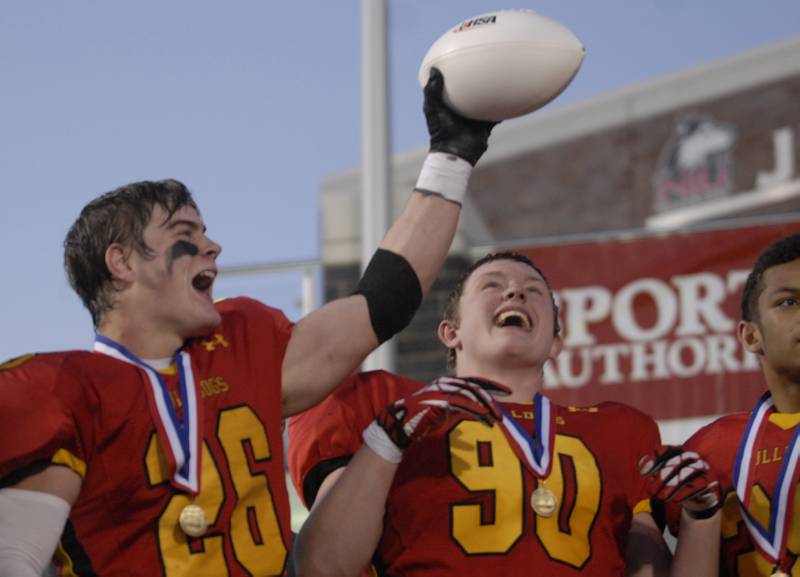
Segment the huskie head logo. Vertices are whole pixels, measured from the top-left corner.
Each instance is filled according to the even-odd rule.
[[[732,151],[736,138],[736,131],[731,125],[714,122],[710,117],[703,115],[692,115],[681,120],[676,126],[673,133],[661,153],[653,181],[655,194],[654,211],[659,212],[729,194],[733,190]]]

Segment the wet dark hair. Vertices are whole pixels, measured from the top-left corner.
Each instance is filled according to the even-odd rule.
[[[154,207],[159,205],[167,214],[167,221],[178,210],[186,206],[198,210],[190,192],[185,185],[176,180],[169,179],[160,181],[143,181],[131,183],[101,195],[85,206],[64,239],[64,265],[70,284],[91,314],[93,322],[96,328],[103,314],[113,306],[113,294],[116,290],[110,273],[105,262],[105,254],[109,246],[116,243],[129,247],[147,258],[153,253],[144,240],[144,231],[150,221]]]
[[[443,315],[443,320],[458,323],[458,308],[466,283],[476,269],[487,263],[499,260],[508,260],[520,262],[529,266],[540,275],[548,289],[553,307],[554,317],[554,336],[560,335],[559,312],[552,289],[544,273],[531,259],[522,253],[504,251],[488,254],[471,264],[461,276],[456,285],[449,295],[447,301]],[[455,350],[447,348],[447,368],[451,371],[455,369],[456,354]]]
[[[741,299],[741,319],[747,321],[758,321],[758,310],[757,301],[764,288],[763,281],[763,276],[766,270],[773,267],[800,259],[800,234],[794,234],[778,240],[774,242],[760,254],[746,280]]]

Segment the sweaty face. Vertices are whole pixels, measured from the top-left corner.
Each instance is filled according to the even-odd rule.
[[[769,268],[764,273],[762,279],[763,289],[758,298],[758,319],[747,324],[752,332],[752,339],[749,343],[743,338],[746,347],[753,352],[761,354],[765,369],[782,375],[796,382],[800,382],[800,259]]]
[[[131,266],[135,273],[135,281],[132,287],[135,292],[137,310],[142,316],[143,320],[158,330],[174,332],[182,338],[200,335],[215,327],[221,320],[213,305],[212,294],[213,284],[217,274],[216,259],[222,248],[206,236],[203,221],[195,209],[187,206],[179,209],[167,220],[167,213],[160,207],[156,206],[144,234],[144,240],[153,252],[145,257],[135,252],[131,255]]]
[[[541,368],[546,361],[557,354],[558,348],[554,334],[554,313],[549,290],[545,282],[537,271],[524,263],[506,259],[500,259],[481,265],[470,276],[465,284],[458,310],[459,314],[455,329],[456,337],[455,343],[459,368],[467,365],[475,371],[483,366],[501,363]]]

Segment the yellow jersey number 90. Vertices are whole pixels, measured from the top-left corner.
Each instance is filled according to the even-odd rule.
[[[507,553],[522,536],[524,514],[523,507],[529,506],[525,493],[523,465],[514,452],[500,428],[495,426],[490,429],[475,421],[463,421],[449,433],[451,474],[470,492],[490,492],[494,499],[494,517],[492,523],[482,522],[481,504],[452,504],[452,537],[467,554]],[[600,508],[601,486],[600,471],[594,456],[579,438],[556,435],[552,472],[546,481],[546,487],[556,495],[558,510],[550,518],[536,517],[535,532],[550,557],[579,569],[591,557],[590,532]],[[491,461],[478,463],[480,443],[491,451]],[[562,470],[562,462],[567,463],[572,471]],[[567,483],[574,483],[575,487],[567,492]]]

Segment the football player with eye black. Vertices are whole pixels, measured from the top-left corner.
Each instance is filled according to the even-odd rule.
[[[460,120],[442,102],[442,75],[434,72],[425,90],[425,110],[432,146],[408,203],[386,235],[351,296],[334,301],[292,324],[280,311],[249,298],[212,299],[221,246],[208,236],[203,218],[187,187],[175,180],[135,182],[102,195],[85,206],[65,238],[65,267],[71,284],[91,314],[96,331],[93,350],[41,354],[7,363],[0,371],[0,577],[39,577],[54,553],[62,575],[199,576],[283,575],[292,539],[282,451],[282,420],[319,402],[361,363],[367,354],[407,324],[441,268],[453,237],[472,168],[486,149],[493,123]]]

